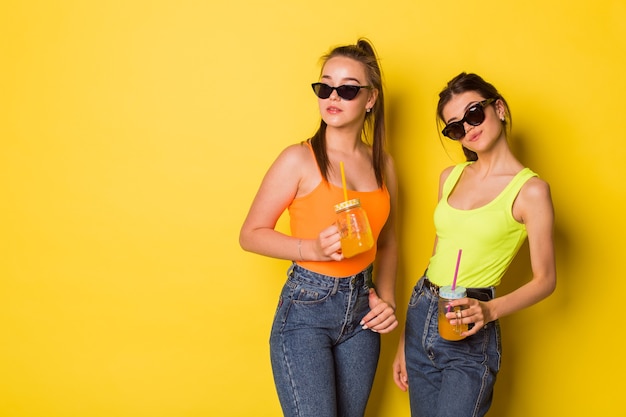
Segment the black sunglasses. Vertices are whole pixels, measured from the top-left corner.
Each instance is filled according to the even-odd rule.
[[[476,103],[469,107],[465,113],[463,118],[459,121],[452,122],[446,125],[442,132],[443,135],[448,137],[453,140],[461,140],[466,134],[464,126],[465,122],[472,126],[479,126],[485,119],[484,107],[497,100],[494,98],[490,98]]]
[[[347,85],[343,85],[336,87],[332,87],[324,83],[317,82],[311,85],[315,94],[321,99],[325,99],[329,98],[333,91],[336,90],[339,97],[346,100],[350,100],[354,99],[362,88],[371,89],[371,86]]]

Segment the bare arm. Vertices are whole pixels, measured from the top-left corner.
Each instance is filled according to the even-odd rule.
[[[394,359],[392,367],[393,373],[393,378],[396,385],[403,391],[407,391],[409,387],[407,372],[406,368],[405,347],[405,333],[403,329],[400,338],[395,358]]]
[[[242,227],[239,236],[240,245],[244,250],[279,259],[294,260],[341,260],[339,235],[335,225],[321,232],[319,238],[315,240],[305,240],[283,234],[275,230],[278,219],[303,187],[309,191],[312,180],[310,175],[306,175],[311,163],[310,154],[307,148],[301,145],[292,145],[283,151],[272,165],[266,174],[257,193]]]
[[[486,302],[465,298],[451,303],[451,305],[469,304],[468,312],[463,314],[462,323],[474,323],[475,327],[463,335],[473,335],[485,324],[516,312],[535,304],[550,295],[556,287],[556,270],[554,254],[553,237],[554,212],[548,184],[537,178],[532,178],[522,188],[514,205],[513,212],[515,217],[526,225],[528,236],[532,274],[530,281],[510,293]],[[454,318],[450,323],[455,324]]]
[[[533,177],[521,190],[514,208],[514,215],[526,225],[530,254],[531,267],[533,275],[530,281],[516,290],[506,295],[493,300],[489,309],[489,321],[503,317],[530,306],[549,296],[554,290],[556,286],[556,270],[553,240],[554,212],[549,186],[545,181]]]

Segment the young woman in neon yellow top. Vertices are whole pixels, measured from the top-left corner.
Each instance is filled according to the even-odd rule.
[[[553,207],[548,184],[519,162],[510,150],[507,140],[507,127],[510,123],[510,112],[506,101],[494,87],[477,75],[462,73],[450,81],[440,95],[437,113],[439,121],[445,124],[442,134],[462,144],[467,162],[445,169],[440,176],[439,199],[434,218],[437,233],[434,251],[426,274],[417,282],[409,303],[405,328],[393,366],[395,383],[403,390],[409,390],[412,417],[475,417],[485,415],[491,404],[496,376],[499,370],[501,353],[499,319],[536,303],[551,294],[555,288],[556,278],[553,242]],[[451,285],[455,271],[459,250],[462,250],[457,284],[468,288],[467,297],[452,302],[446,317],[453,326],[459,321],[469,327],[458,341],[445,340],[438,333],[437,295],[440,286]],[[529,243],[533,279],[506,295],[495,297],[495,288],[526,237]],[[454,306],[464,306],[458,313],[454,313]]]

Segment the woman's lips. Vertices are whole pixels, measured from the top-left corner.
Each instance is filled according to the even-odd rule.
[[[482,132],[477,132],[469,136],[467,140],[470,142],[475,142],[479,137],[481,133]]]

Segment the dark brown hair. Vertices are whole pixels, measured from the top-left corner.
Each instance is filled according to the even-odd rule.
[[[350,58],[364,64],[367,80],[367,84],[378,90],[378,97],[371,111],[366,114],[363,130],[363,138],[368,142],[368,132],[373,132],[372,149],[373,155],[372,162],[378,186],[382,187],[383,182],[384,164],[385,132],[384,98],[381,71],[375,51],[370,41],[360,38],[355,45],[348,45],[336,47],[322,57],[324,65],[331,58],[339,56]],[[317,162],[324,179],[328,181],[328,173],[330,165],[326,149],[326,140],[325,136],[327,124],[321,119],[320,127],[310,140]]]
[[[439,93],[439,101],[437,107],[438,126],[445,125],[443,110],[446,104],[455,96],[470,91],[478,92],[484,99],[495,99],[503,102],[505,109],[505,125],[508,121],[510,127],[511,121],[511,114],[507,102],[493,85],[487,82],[477,74],[463,72],[458,75],[448,82],[447,86]],[[464,147],[463,151],[466,157],[467,161],[475,161],[479,158],[476,153]]]

